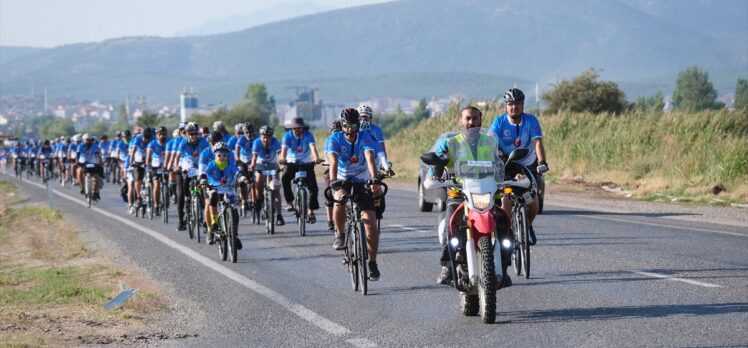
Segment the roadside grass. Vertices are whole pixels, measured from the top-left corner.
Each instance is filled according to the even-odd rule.
[[[108,257],[93,250],[80,238],[80,233],[65,219],[59,210],[33,205],[19,205],[16,201],[14,186],[6,181],[0,181],[0,242],[3,246],[0,250],[0,347],[68,346],[81,344],[79,336],[92,335],[116,335],[140,330],[169,310],[170,306],[157,289],[132,271],[115,265]],[[102,307],[120,291],[124,284],[141,289],[133,297],[118,308],[108,312]]]
[[[649,200],[665,200],[709,204],[748,203],[748,110],[732,112],[722,110],[693,113],[687,112],[628,112],[620,115],[559,113],[555,115],[545,115],[538,117],[543,128],[545,149],[551,170],[546,179],[550,182],[578,179],[590,184],[613,183],[633,192],[633,198]],[[388,156],[393,161],[399,177],[416,181],[420,164],[419,155],[428,151],[434,140],[443,132],[459,130],[458,117],[461,107],[455,102],[444,115],[437,115],[399,133],[387,142]],[[494,118],[504,111],[499,103],[475,103],[484,113],[483,127],[489,127]]]

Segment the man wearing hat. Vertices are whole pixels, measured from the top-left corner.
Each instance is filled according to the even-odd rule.
[[[304,182],[309,191],[309,208],[307,212],[298,212],[298,214],[306,214],[308,222],[314,224],[316,221],[313,211],[319,209],[318,196],[318,188],[314,171],[312,166],[323,162],[318,153],[313,135],[301,117],[294,117],[286,127],[288,130],[284,136],[281,143],[282,147],[278,164],[286,166],[281,179],[284,193],[284,197],[287,204],[286,211],[294,211],[293,203],[294,197],[291,187],[291,183],[295,176],[300,166],[305,165],[313,170],[306,170],[307,174]]]

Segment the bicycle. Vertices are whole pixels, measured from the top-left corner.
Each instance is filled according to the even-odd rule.
[[[236,197],[232,188],[225,186],[212,187],[216,190],[219,198],[218,209],[218,222],[219,230],[215,237],[219,248],[219,255],[222,261],[226,261],[230,257],[232,263],[237,263],[237,247],[239,216],[235,203]]]
[[[23,181],[23,174],[25,167],[25,162],[23,158],[15,154],[13,154],[14,162],[14,167],[15,175],[18,180]]]
[[[294,213],[299,229],[299,236],[305,236],[306,228],[306,215],[309,205],[309,192],[305,182],[307,175],[307,171],[314,169],[314,163],[296,164],[290,163],[286,165],[293,165],[297,167],[297,171],[293,180],[292,181],[292,190],[294,193],[294,207],[295,211]]]
[[[85,197],[87,202],[88,208],[91,208],[93,200],[94,192],[94,182],[93,175],[87,169],[92,169],[96,166],[91,163],[85,164],[86,172],[84,183],[84,187]]]
[[[163,222],[168,224],[168,211],[170,202],[168,182],[168,178],[169,174],[167,173],[163,173],[157,177],[156,181],[158,179],[160,183],[159,188],[160,194],[159,201],[159,207],[161,211],[162,217]]]
[[[527,168],[516,162],[508,160],[506,166],[507,168],[511,167],[510,171],[516,171],[525,175],[529,180],[529,185],[522,186],[515,184],[508,185],[503,191],[504,195],[508,197],[512,202],[512,229],[515,241],[515,247],[512,256],[513,265],[516,275],[523,275],[528,280],[530,276],[531,255],[530,257],[530,238],[527,206],[533,201],[533,197],[532,192],[537,191],[537,184],[533,175]]]
[[[274,191],[276,191],[272,189],[272,181],[277,172],[274,170],[264,170],[260,172],[265,176],[264,189],[264,198],[263,196],[264,204],[263,211],[266,222],[266,229],[267,233],[272,235],[275,231],[275,215],[276,217],[275,206],[273,196]]]
[[[343,184],[344,189],[352,194],[346,194],[339,200],[335,200],[332,194],[332,187],[325,188],[325,196],[334,203],[346,205],[345,236],[344,262],[351,277],[351,284],[354,291],[361,291],[364,296],[368,293],[368,277],[367,273],[368,261],[368,253],[365,229],[361,217],[361,210],[357,202],[356,202],[361,194],[372,194],[367,185],[346,180]],[[382,197],[387,194],[388,188],[386,184],[381,183],[383,190],[382,194],[374,199]]]
[[[141,185],[141,201],[145,199],[145,206],[148,212],[149,219],[153,220],[155,213],[155,202],[153,198],[153,190],[152,183],[153,177],[152,173],[150,169],[145,169],[145,173],[143,181]]]
[[[204,203],[202,190],[199,186],[197,177],[190,179],[189,188],[189,195],[184,198],[189,200],[189,204],[185,203],[187,210],[187,219],[188,231],[190,239],[194,239],[196,236],[197,243],[201,243],[201,228],[203,229],[203,233],[207,233],[204,224],[203,207]]]
[[[254,184],[254,173],[245,173],[247,180],[246,184],[240,185],[236,185],[236,193],[238,198],[246,197],[246,202],[242,201],[239,205],[239,216],[246,218],[248,214],[251,214],[252,222],[254,223],[256,219],[259,219],[259,215],[255,213],[253,208],[254,204],[250,193],[252,188]]]

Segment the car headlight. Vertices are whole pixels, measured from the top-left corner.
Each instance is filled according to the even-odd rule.
[[[491,193],[477,194],[474,193],[470,196],[472,196],[472,201],[475,208],[480,210],[484,210],[489,208],[491,201],[492,196]]]

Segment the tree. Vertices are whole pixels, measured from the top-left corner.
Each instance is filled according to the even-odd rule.
[[[63,119],[55,119],[47,122],[42,125],[39,129],[39,135],[41,139],[51,139],[57,136],[70,136],[75,134],[75,124],[71,119],[65,118]]]
[[[571,81],[565,80],[558,84],[554,84],[552,90],[542,95],[542,99],[548,104],[547,112],[554,113],[563,110],[574,112],[584,112],[599,113],[608,112],[616,114],[620,113],[626,108],[627,104],[624,92],[620,89],[616,83],[611,81],[597,81],[599,75],[595,69],[589,69]]]
[[[714,88],[712,83],[709,79],[708,73],[695,66],[679,72],[674,93],[673,94],[673,101],[676,108],[686,110],[699,111],[707,109],[719,109],[725,105],[716,101],[717,96],[717,92]]]
[[[428,106],[427,102],[425,98],[421,98],[423,99],[420,99],[418,107],[414,110],[413,115],[416,120],[419,121],[427,119],[430,117],[430,112],[427,107]]]
[[[159,118],[158,114],[146,111],[145,110],[137,120],[137,124],[142,127],[149,127],[153,128],[159,125]]]
[[[662,93],[658,91],[657,93],[649,97],[642,96],[638,98],[632,105],[632,109],[642,111],[663,111],[664,105],[664,97]]]
[[[735,96],[735,101],[734,106],[736,110],[741,110],[748,107],[748,80],[742,78],[738,78],[736,87]]]
[[[266,121],[266,122],[270,120],[271,116],[275,114],[275,100],[273,96],[268,96],[267,90],[264,83],[252,83],[248,85],[244,100],[241,107],[242,108],[236,112],[244,112],[248,115],[259,114],[259,117]]]
[[[122,103],[118,106],[117,111],[117,128],[121,129],[125,129],[129,128],[129,118],[126,105]]]

